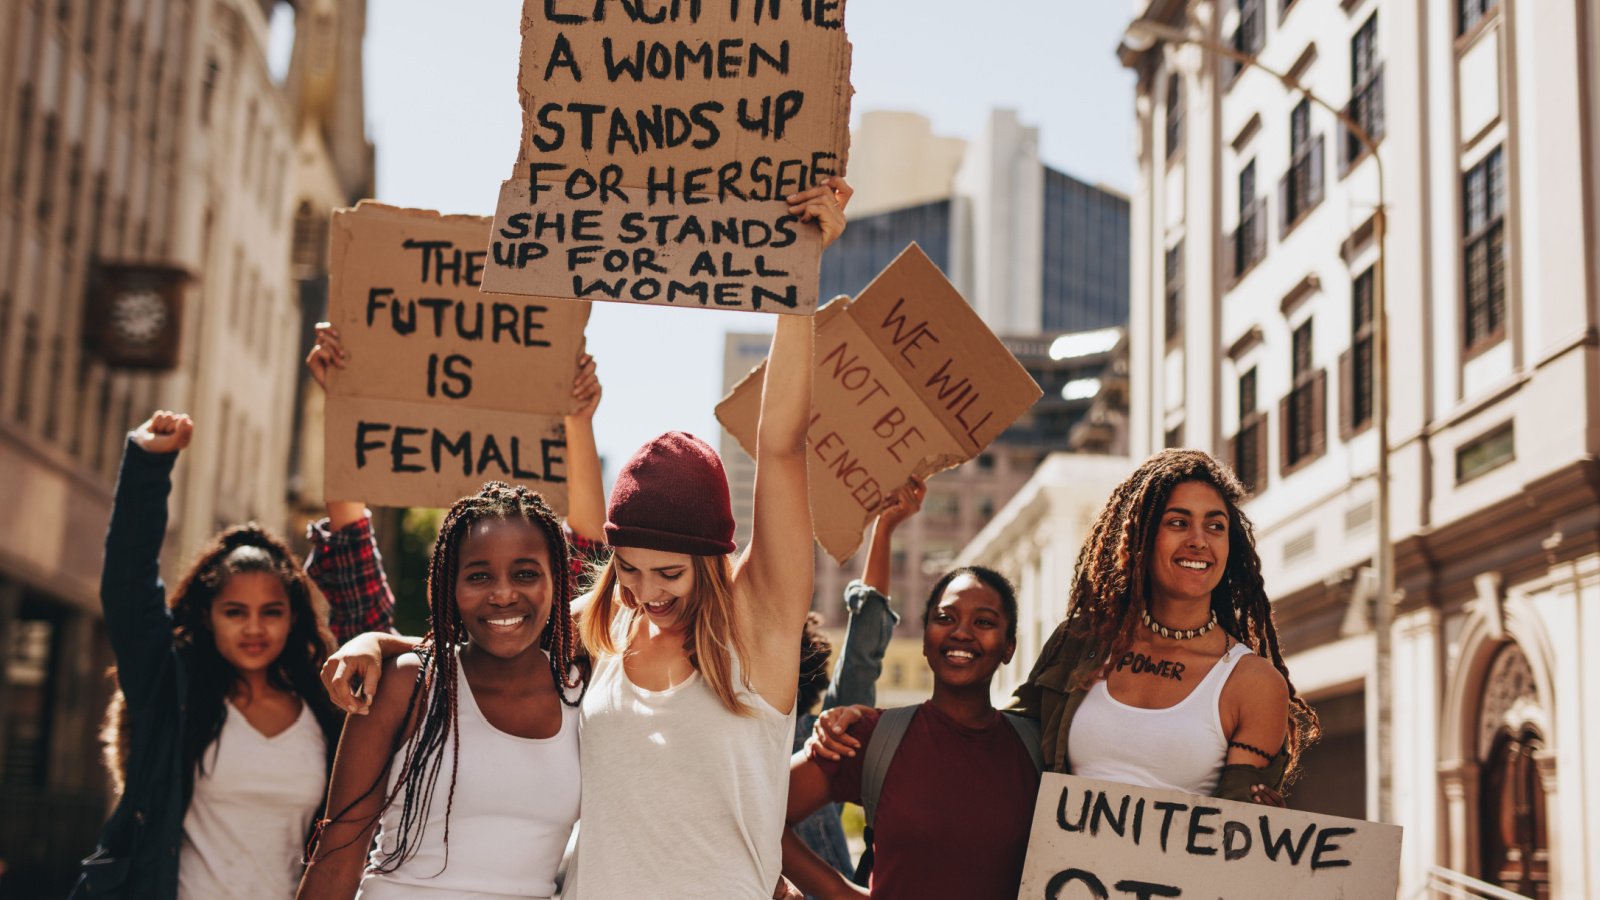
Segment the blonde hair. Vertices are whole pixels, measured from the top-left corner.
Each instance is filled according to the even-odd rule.
[[[730,556],[724,555],[690,555],[695,584],[687,599],[689,622],[684,648],[691,663],[723,706],[736,715],[751,716],[755,710],[739,699],[733,672],[733,657],[748,661],[749,655],[736,627]],[[577,619],[583,643],[592,654],[620,655],[626,648],[617,646],[618,620],[621,616],[621,633],[628,634],[643,612],[623,601],[614,554],[598,571],[589,603]],[[747,673],[741,673],[740,680],[746,690],[752,690]]]

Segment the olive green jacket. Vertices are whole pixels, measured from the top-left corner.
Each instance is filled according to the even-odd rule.
[[[1041,745],[1046,771],[1069,775],[1068,736],[1073,717],[1087,694],[1087,689],[1072,689],[1076,676],[1100,664],[1093,650],[1082,637],[1070,633],[1069,623],[1064,621],[1045,644],[1027,680],[1017,688],[1007,711],[1039,720],[1041,728]],[[1281,791],[1288,760],[1287,744],[1264,768],[1241,763],[1224,765],[1213,795],[1219,798],[1247,802],[1251,800],[1251,788],[1259,783]]]

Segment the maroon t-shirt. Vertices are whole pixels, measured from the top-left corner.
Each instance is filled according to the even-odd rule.
[[[869,889],[874,900],[1015,897],[1018,892],[1040,777],[1025,746],[999,712],[989,724],[977,730],[960,724],[927,702],[919,707],[883,779],[874,826],[874,868]],[[837,761],[815,760],[829,779],[832,800],[859,803],[861,798],[861,769],[880,712],[870,712],[848,730],[862,745],[856,756]]]

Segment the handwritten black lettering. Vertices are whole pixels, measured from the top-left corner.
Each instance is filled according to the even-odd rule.
[[[1354,829],[1349,827],[1327,827],[1318,832],[1311,860],[1311,870],[1351,866],[1351,860],[1347,858],[1324,858],[1324,854],[1336,853],[1341,849],[1339,845],[1333,842],[1332,838],[1354,833]]]
[[[1268,815],[1260,815],[1259,826],[1265,852],[1270,860],[1278,861],[1280,854],[1287,855],[1291,865],[1298,865],[1308,842],[1316,830],[1316,824],[1308,824],[1297,841],[1293,838],[1291,829],[1283,829],[1275,836],[1271,833]]]

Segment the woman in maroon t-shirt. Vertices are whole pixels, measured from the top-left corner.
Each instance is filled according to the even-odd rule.
[[[874,821],[874,862],[869,891],[851,883],[787,831],[783,843],[784,874],[809,896],[895,898],[1016,896],[1019,887],[1039,774],[1027,747],[990,702],[990,687],[995,671],[1014,654],[1018,612],[1014,589],[1002,575],[974,565],[949,572],[934,587],[925,609],[923,651],[934,676],[933,696],[917,710],[883,778]],[[787,818],[791,826],[830,801],[861,803],[862,763],[880,715],[871,709],[847,730],[861,749],[836,761],[798,754],[792,759]],[[940,864],[962,859],[961,866]]]

